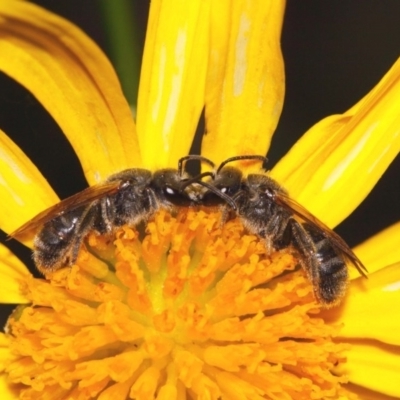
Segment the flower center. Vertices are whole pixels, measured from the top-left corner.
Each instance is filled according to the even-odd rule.
[[[331,372],[338,363],[344,362],[344,345],[332,342],[338,330],[317,316],[319,309],[313,298],[311,286],[289,249],[267,254],[263,242],[246,232],[237,218],[221,225],[219,212],[189,209],[180,211],[174,216],[162,210],[148,222],[144,232],[125,226],[118,230],[113,237],[90,234],[75,266],[53,272],[47,279],[30,279],[24,288],[33,305],[18,310],[9,320],[8,328],[13,358],[7,366],[8,381],[17,388],[24,399],[50,398],[153,399],[320,399],[337,398],[342,392],[341,383],[345,380]]]

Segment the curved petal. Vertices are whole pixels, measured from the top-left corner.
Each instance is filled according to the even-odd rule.
[[[400,231],[400,221],[370,238],[353,249],[354,251],[367,268],[369,273],[376,271],[384,267],[395,263],[400,262],[400,249],[399,245]],[[352,271],[350,274],[352,278]]]
[[[143,163],[146,168],[155,169],[162,167],[176,167],[179,158],[188,154],[194,135],[200,114],[204,104],[204,92],[209,34],[209,1],[191,0],[156,0],[151,2],[149,22],[142,65],[138,101],[137,126]]]
[[[357,339],[373,339],[386,343],[400,346],[400,308],[396,305],[400,304],[400,262],[368,275],[368,279],[361,277],[351,282],[347,296],[343,302],[339,307],[325,311],[323,315],[332,323],[339,323],[343,325],[339,335],[346,338]]]
[[[0,372],[4,370],[4,365],[7,359],[8,359],[9,349],[9,338],[4,333],[0,333]],[[0,392],[1,394],[1,390]]]
[[[20,149],[4,132],[0,130],[0,197],[2,202],[2,206],[0,214],[0,228],[9,234],[39,212],[56,203],[60,200],[36,167]]]
[[[202,154],[218,163],[232,156],[247,154],[266,154],[268,148],[282,109],[284,92],[284,70],[280,44],[280,36],[285,5],[284,0],[259,0],[255,1],[220,1],[212,3],[212,15],[210,61],[207,75],[206,98],[206,134],[203,138]]]
[[[393,348],[385,346],[380,347],[368,344],[352,344],[351,348],[346,352],[347,362],[343,364],[343,370],[340,372],[346,374],[350,382],[381,393],[398,398],[400,397],[399,372],[400,370],[400,348]]]
[[[314,125],[293,147],[271,172],[271,175],[286,187],[292,196],[332,228],[348,216],[368,194],[399,152],[400,142],[400,58],[373,90],[352,108],[342,115],[331,116]]]
[[[0,274],[1,278],[0,283],[0,303],[4,304],[8,303],[13,304],[22,304],[29,303],[29,301],[20,290],[20,283],[31,275],[23,263],[7,248],[0,243]]]
[[[84,33],[71,23],[29,2],[0,0],[0,69],[29,90],[43,105],[57,122],[71,143],[80,160],[87,179],[90,184],[103,180],[112,173],[131,166],[137,166],[141,164],[134,123],[128,104],[124,98],[116,75],[110,63],[98,47]]]

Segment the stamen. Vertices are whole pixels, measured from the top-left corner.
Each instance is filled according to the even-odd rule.
[[[318,316],[319,308],[314,299],[312,289],[290,248],[267,254],[264,244],[256,237],[247,233],[237,218],[222,224],[220,212],[181,210],[175,217],[164,210],[158,213],[148,222],[144,232],[124,226],[112,236],[89,235],[75,265],[50,274],[46,280],[33,278],[24,283],[24,290],[33,303],[13,314],[8,323],[10,345],[13,355],[6,368],[9,383],[18,388],[20,397],[26,399],[49,398],[112,398],[163,399],[220,398],[267,399],[337,399],[346,392],[341,385],[346,379],[331,372],[336,365],[345,362],[345,345],[332,341],[340,328],[328,325]]]

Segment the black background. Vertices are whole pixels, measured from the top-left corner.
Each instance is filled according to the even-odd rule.
[[[312,0],[288,0],[282,40],[286,72],[286,95],[283,113],[268,156],[271,168],[308,128],[327,115],[344,112],[368,92],[379,80],[399,56],[400,42],[400,2],[396,0],[354,0],[334,1]],[[30,94],[7,77],[0,75],[0,127],[17,142],[45,175],[61,198],[82,190],[86,185],[79,163],[71,148],[55,123]],[[400,192],[399,188],[400,160],[398,156],[370,195],[352,215],[337,228],[337,232],[351,245],[355,245],[394,222],[400,220]],[[63,0],[44,0],[35,2],[69,19],[79,26],[109,54],[106,35],[103,29],[99,1]],[[132,9],[145,30],[147,17],[147,1],[132,1]],[[12,248],[25,262],[30,263],[30,252],[16,243],[11,243]]]

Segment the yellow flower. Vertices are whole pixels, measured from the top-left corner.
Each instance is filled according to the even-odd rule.
[[[368,280],[353,275],[348,295],[340,306],[324,311],[313,299],[311,286],[302,271],[295,269],[297,262],[289,250],[267,253],[261,240],[245,231],[238,218],[221,225],[219,211],[183,209],[172,215],[163,209],[149,220],[145,232],[126,226],[116,231],[114,239],[90,234],[74,266],[49,273],[46,279],[35,279],[15,256],[1,245],[2,274],[1,301],[20,305],[9,319],[6,334],[1,335],[1,398],[28,398],[245,399],[345,399],[354,397],[384,399],[399,398],[398,372],[400,368],[399,303],[400,257],[396,240],[400,232],[399,222],[355,249],[371,273]],[[139,166],[152,170],[176,166],[178,159],[188,153],[200,113],[205,105],[207,134],[203,139],[202,153],[217,163],[233,155],[266,153],[282,107],[284,74],[279,44],[284,2],[274,0],[246,2],[173,1],[152,1],[140,86],[137,121],[135,125],[112,68],[95,44],[70,23],[27,2],[0,0],[0,69],[31,91],[56,120],[79,156],[88,184],[93,184],[122,169]],[[343,115],[329,117],[311,128],[270,173],[289,190],[292,196],[333,228],[356,208],[398,153],[400,144],[398,102],[400,95],[400,65],[399,61],[367,96]],[[1,228],[8,233],[59,199],[32,163],[5,134],[1,133],[1,191],[3,210],[0,216]]]

